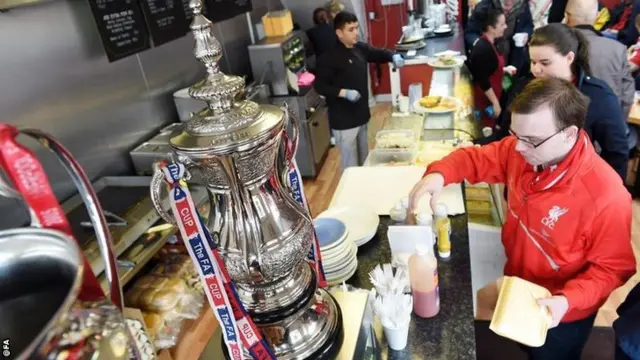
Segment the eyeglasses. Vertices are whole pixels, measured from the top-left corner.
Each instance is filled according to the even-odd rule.
[[[546,138],[540,142],[536,144],[528,140],[523,139],[518,136],[513,130],[509,129],[509,133],[523,143],[532,148],[535,149],[539,147],[552,138],[558,134],[564,131],[567,127],[561,129],[555,133]]]

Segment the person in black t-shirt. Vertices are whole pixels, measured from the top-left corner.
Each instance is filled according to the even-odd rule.
[[[367,131],[367,126],[370,116],[370,111],[368,103],[368,63],[384,63],[393,62],[396,67],[401,67],[404,63],[402,56],[387,50],[375,48],[365,43],[358,41],[359,31],[358,19],[353,13],[341,12],[334,18],[334,29],[339,40],[337,45],[332,49],[324,53],[318,60],[314,86],[316,91],[325,97],[328,108],[330,126],[333,132],[341,154],[341,165],[342,169],[353,166],[362,166],[368,154]]]
[[[512,67],[505,67],[505,61],[503,55],[498,50],[495,45],[495,41],[503,36],[507,27],[505,15],[502,10],[496,9],[486,9],[485,12],[476,14],[476,18],[482,29],[482,34],[476,43],[471,52],[468,64],[471,73],[473,77],[475,110],[481,114],[482,126],[490,127],[494,127],[494,119],[499,117],[502,111],[500,103],[500,99],[502,94],[502,85],[503,77],[505,72],[512,72],[516,69]],[[488,113],[484,110],[489,106],[493,106],[493,114]]]
[[[330,20],[331,16],[328,10],[324,8],[318,8],[314,10],[313,19],[315,26],[307,31],[307,34],[312,45],[316,56],[318,58],[324,53],[336,47],[338,40]]]

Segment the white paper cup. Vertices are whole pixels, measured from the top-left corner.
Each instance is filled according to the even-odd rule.
[[[400,96],[399,99],[399,108],[400,112],[404,113],[408,113],[409,111],[409,106],[410,104],[409,97],[404,96]]]
[[[526,39],[528,35],[527,33],[515,33],[513,37],[515,45],[518,47],[524,47],[526,44]]]
[[[388,328],[383,326],[384,334],[390,349],[398,351],[406,348],[408,338],[409,326],[410,322],[407,322],[406,325],[399,328]]]

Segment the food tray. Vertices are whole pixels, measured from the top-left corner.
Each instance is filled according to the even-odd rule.
[[[149,175],[153,174],[153,164],[158,161],[165,160],[171,160],[171,148],[169,144],[163,144],[143,143],[132,151],[131,150],[130,154],[135,170],[138,175]]]
[[[423,130],[425,116],[422,114],[407,114],[399,115],[393,114],[384,124],[383,130],[409,130],[413,132],[415,138],[418,142],[421,138]]]
[[[411,149],[414,153],[417,146],[416,138],[413,131],[409,130],[382,130],[377,132],[375,148],[378,149],[392,150]]]
[[[364,166],[408,166],[413,164],[415,153],[415,149],[373,149],[369,154],[365,162]]]
[[[160,130],[160,133],[170,133],[179,128],[182,128],[184,125],[184,123],[173,123],[165,127]]]
[[[171,138],[172,132],[164,132],[162,133],[156,134],[153,138],[149,139],[146,143],[151,144],[169,144]]]

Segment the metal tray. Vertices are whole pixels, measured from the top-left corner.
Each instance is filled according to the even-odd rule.
[[[143,176],[150,175],[153,173],[153,164],[159,161],[171,159],[171,148],[168,143],[162,144],[157,144],[146,142],[133,149],[130,154],[136,173]]]
[[[184,123],[173,123],[165,127],[160,130],[160,133],[170,133],[177,129],[181,129],[184,125]]]

